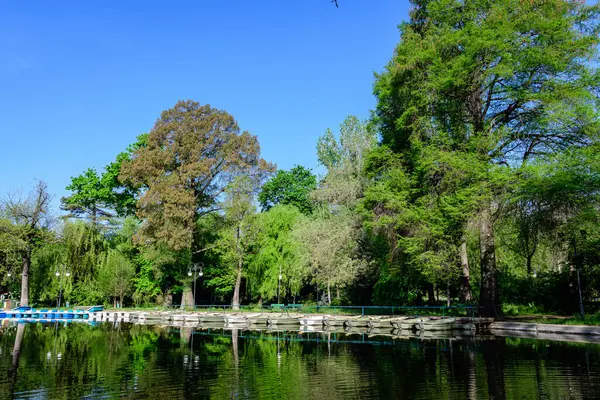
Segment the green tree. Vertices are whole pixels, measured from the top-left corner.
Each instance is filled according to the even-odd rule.
[[[222,207],[226,224],[221,233],[219,244],[219,249],[222,255],[222,260],[229,268],[230,272],[234,277],[232,304],[233,309],[239,309],[240,301],[240,293],[244,268],[247,263],[251,245],[256,240],[256,212],[253,200],[256,190],[256,186],[249,177],[239,177],[227,187]]]
[[[312,174],[310,170],[302,166],[296,166],[289,171],[279,170],[274,177],[264,184],[258,196],[259,203],[263,211],[266,211],[275,205],[279,204],[286,205],[292,205],[298,208],[303,214],[308,215],[313,211],[313,204],[308,194],[313,191],[317,185],[316,176]]]
[[[230,182],[240,175],[257,177],[273,170],[273,166],[260,157],[260,148],[256,137],[240,130],[233,117],[226,112],[192,101],[180,101],[171,109],[164,111],[149,134],[147,145],[136,150],[132,159],[123,163],[119,179],[137,188],[142,186],[146,188],[137,203],[137,214],[143,221],[142,227],[136,236],[144,244],[162,244],[175,251],[187,251],[192,257],[201,251],[194,239],[197,227],[197,219],[204,214],[216,211],[218,198]],[[186,292],[191,293],[191,288],[185,287]]]
[[[341,123],[338,138],[329,128],[317,141],[317,155],[320,163],[327,168],[327,174],[319,184],[318,190],[313,193],[313,197],[324,204],[343,205],[352,209],[356,206],[357,201],[362,196],[366,183],[363,171],[365,157],[377,144],[375,133],[365,123],[360,121],[354,116],[349,116]]]
[[[128,147],[126,151],[119,154],[114,161],[106,166],[103,173],[99,175],[95,169],[89,168],[81,175],[71,178],[71,183],[65,188],[73,193],[69,196],[61,198],[61,208],[67,212],[67,217],[82,218],[90,220],[94,226],[100,226],[102,222],[109,220],[117,215],[122,216],[134,214],[136,199],[140,190],[118,180],[123,163],[130,160],[134,152],[146,146],[148,135],[143,134],[138,137],[136,142]]]
[[[590,6],[578,1],[523,2],[519,0],[487,1],[432,0],[414,2],[410,22],[401,26],[401,41],[384,73],[376,77],[375,94],[379,97],[374,119],[381,131],[383,142],[402,155],[404,164],[411,175],[423,148],[443,142],[448,151],[474,155],[475,170],[484,172],[474,184],[481,198],[477,215],[480,237],[480,257],[481,279],[480,301],[483,316],[501,316],[497,275],[494,224],[500,215],[512,172],[542,155],[562,151],[569,147],[586,145],[595,138],[598,126],[596,107],[599,75],[596,70],[598,37],[598,6]]]
[[[117,298],[123,305],[124,296],[129,293],[132,286],[132,281],[135,275],[135,268],[125,255],[117,250],[111,249],[105,255],[104,259],[99,268],[98,281],[100,286],[107,296],[113,296],[115,308],[117,303]]]
[[[315,214],[313,218],[301,221],[295,228],[293,233],[295,238],[302,246],[305,259],[299,262],[309,265],[313,281],[327,290],[328,303],[331,304],[332,298],[332,289],[336,290],[336,298],[340,298],[342,290],[356,278],[358,269],[362,267],[364,262],[357,256],[358,250],[358,235],[361,231],[357,229],[355,216],[344,210],[332,213],[327,210]]]
[[[248,285],[253,295],[258,295],[260,299],[270,300],[276,297],[279,286],[281,286],[279,295],[285,298],[289,295],[295,296],[299,294],[309,274],[308,266],[305,259],[302,255],[302,249],[299,242],[295,239],[292,233],[294,229],[305,218],[295,206],[279,204],[258,215],[256,222],[257,237],[253,245],[253,253],[248,268]],[[278,278],[281,273],[281,280]]]

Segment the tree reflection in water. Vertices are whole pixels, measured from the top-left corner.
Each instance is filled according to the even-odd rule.
[[[56,399],[68,398],[117,396],[188,398],[427,398],[475,399],[484,397],[498,399],[535,398],[592,398],[600,386],[599,370],[600,354],[598,345],[562,343],[528,339],[490,338],[476,337],[461,339],[394,339],[390,337],[370,337],[362,343],[366,336],[325,333],[267,332],[217,328],[203,329],[183,327],[105,324],[93,327],[83,323],[45,325],[39,323],[4,326],[0,336],[0,398],[9,398],[34,396]]]

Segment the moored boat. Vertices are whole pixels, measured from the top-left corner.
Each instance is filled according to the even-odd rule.
[[[441,331],[452,330],[456,321],[455,318],[435,318],[437,319],[431,318],[433,319],[424,320],[420,322],[415,324],[415,327],[420,330],[431,331]]]
[[[299,321],[301,325],[312,326],[323,326],[324,322],[324,316],[310,316],[308,317],[304,317],[299,319]]]
[[[369,319],[368,317],[364,317],[360,316],[361,317],[347,317],[344,324],[345,327],[362,327],[364,328],[368,327]]]
[[[299,317],[295,316],[281,316],[279,317],[269,318],[268,321],[268,325],[285,326],[290,326],[299,325]]]
[[[199,316],[199,321],[202,323],[215,323],[219,322],[221,323],[225,322],[225,318],[223,315],[219,314],[207,314],[200,317]]]
[[[411,330],[415,329],[416,324],[418,324],[426,319],[427,318],[419,317],[417,318],[409,318],[402,320],[400,320],[398,324],[400,329],[405,330]]]
[[[227,315],[224,317],[227,324],[248,324],[248,320],[246,316],[233,314],[234,315]]]
[[[327,316],[323,319],[324,325],[334,327],[343,327],[345,323],[347,317],[333,316]]]

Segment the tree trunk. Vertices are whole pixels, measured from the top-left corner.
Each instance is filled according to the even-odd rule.
[[[22,271],[21,294],[20,301],[20,305],[24,306],[29,305],[29,276],[31,261],[31,250],[32,249],[28,248],[22,252],[22,264],[23,266]]]
[[[434,287],[432,283],[428,283],[427,286],[428,303],[431,305],[435,303],[435,296]]]
[[[236,236],[236,242],[238,261],[236,281],[234,291],[232,302],[232,310],[239,310],[240,306],[240,290],[242,273],[243,261],[242,237],[243,228],[242,221],[240,221],[237,229]]]
[[[502,319],[502,313],[498,290],[497,277],[497,271],[495,253],[494,227],[492,218],[491,205],[488,205],[483,211],[480,217],[480,256],[481,284],[479,304],[480,308],[480,315],[483,317],[490,317],[498,319]]]
[[[20,322],[17,327],[17,331],[13,348],[12,357],[12,370],[16,372],[18,368],[22,341],[24,336],[25,324]]]
[[[531,276],[532,272],[532,262],[533,254],[528,254],[527,256],[526,263],[527,275],[530,276]]]
[[[188,287],[188,285],[185,286],[183,291],[182,296],[181,308],[189,307],[193,307],[194,305],[194,298],[192,290],[191,283]]]
[[[328,280],[327,289],[327,293],[328,299],[327,299],[329,307],[331,304],[331,285],[329,281]]]
[[[232,302],[232,309],[237,310],[239,310],[240,306],[240,291],[242,272],[242,262],[241,258],[238,262],[238,264],[236,280]]]
[[[462,302],[467,303],[472,302],[472,291],[470,283],[470,273],[468,260],[467,245],[466,240],[463,240],[459,250],[460,254],[460,258],[462,270],[462,275],[461,292]]]
[[[113,305],[116,310],[117,307],[117,298],[116,294],[113,298]]]

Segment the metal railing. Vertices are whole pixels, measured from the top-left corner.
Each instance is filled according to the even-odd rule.
[[[409,314],[417,316],[424,315],[461,316],[473,317],[477,315],[479,307],[471,305],[437,306],[337,306],[293,304],[286,305],[276,304],[268,305],[240,305],[236,310],[244,311],[267,312],[279,312],[283,311],[310,314],[355,315],[401,315]],[[176,305],[157,307],[154,309],[169,309],[185,311],[234,311],[232,304],[196,304],[198,305],[181,307],[180,305]]]

